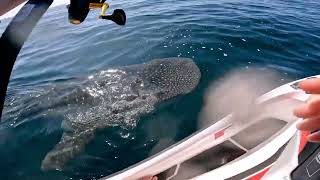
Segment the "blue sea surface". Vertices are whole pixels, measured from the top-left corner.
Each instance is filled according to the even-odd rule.
[[[164,105],[159,106],[155,112],[140,119],[136,127],[129,129],[118,127],[109,128],[99,133],[94,140],[86,147],[85,151],[67,165],[63,171],[42,172],[40,168],[42,160],[46,154],[60,139],[62,132],[60,125],[62,120],[61,116],[38,117],[31,113],[25,117],[10,116],[10,109],[6,108],[4,116],[5,121],[0,124],[0,180],[22,179],[26,180],[51,179],[57,180],[72,179],[95,179],[112,174],[142,160],[182,139],[197,130],[197,120],[203,104],[203,95],[209,84],[236,68],[248,69],[259,66],[261,70],[277,71],[280,75],[279,85],[293,79],[320,74],[320,1],[308,0],[303,1],[293,0],[266,0],[262,1],[246,0],[187,0],[167,0],[159,1],[133,0],[111,1],[111,9],[123,8],[127,14],[127,26],[120,27],[108,21],[104,21],[97,18],[99,11],[93,10],[83,24],[74,26],[68,23],[67,10],[64,6],[52,7],[40,21],[27,41],[19,55],[12,74],[7,95],[8,99],[29,94],[44,86],[48,87],[64,82],[72,81],[109,68],[144,63],[156,58],[177,57],[185,57],[192,58],[200,68],[202,76],[199,86],[190,94],[175,99]],[[4,31],[9,21],[9,19],[0,22],[0,32]],[[14,108],[21,108],[26,106],[18,106]]]

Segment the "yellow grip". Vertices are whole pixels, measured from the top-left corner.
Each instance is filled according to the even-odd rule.
[[[106,11],[109,7],[110,6],[106,3],[103,3],[102,7],[101,8],[101,12],[100,16],[104,16]]]

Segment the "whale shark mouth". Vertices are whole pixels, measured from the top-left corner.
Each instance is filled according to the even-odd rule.
[[[184,95],[191,92],[198,85],[201,75],[200,71],[196,64],[190,59],[186,58],[167,58],[153,60],[147,63],[116,68],[109,69],[95,74],[88,77],[81,87],[75,88],[70,92],[66,93],[63,97],[54,99],[56,104],[64,105],[67,107],[65,112],[65,118],[61,125],[64,132],[59,143],[48,153],[42,162],[41,170],[61,170],[68,161],[78,155],[93,138],[97,130],[115,126],[119,126],[127,128],[131,128],[135,127],[139,118],[155,110],[157,104],[180,95]]]

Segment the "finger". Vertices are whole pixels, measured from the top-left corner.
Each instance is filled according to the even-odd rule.
[[[318,95],[312,95],[306,103],[298,107],[294,110],[294,115],[301,118],[308,118],[320,115],[320,96]]]
[[[311,113],[309,107],[309,105],[308,104],[305,104],[301,105],[298,107],[294,109],[294,115],[300,118],[307,118],[307,116]]]
[[[309,104],[309,107],[311,111],[320,113],[320,95],[316,94],[318,95],[313,95],[309,97],[311,97],[309,101],[306,103]]]
[[[310,79],[307,79],[300,82],[298,86],[303,90],[310,94],[320,94],[320,78],[314,78]]]
[[[319,131],[314,133],[313,133],[307,137],[308,141],[313,142],[320,142],[320,132]]]
[[[306,119],[301,122],[298,123],[297,126],[298,129],[304,131],[312,131],[319,130],[320,128],[320,117],[315,117],[317,118],[312,118]]]

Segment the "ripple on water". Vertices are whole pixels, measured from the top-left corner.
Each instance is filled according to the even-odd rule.
[[[283,79],[292,78],[301,78],[319,73],[320,45],[320,20],[319,1],[255,1],[251,0],[237,1],[227,1],[223,0],[211,1],[172,1],[120,0],[111,3],[111,8],[125,8],[128,17],[127,25],[123,27],[116,26],[110,22],[97,20],[97,11],[89,13],[87,21],[78,26],[70,25],[67,21],[67,11],[64,6],[50,9],[46,16],[38,25],[26,43],[19,56],[12,76],[8,93],[8,99],[20,95],[26,96],[33,93],[43,85],[55,85],[76,77],[87,77],[86,75],[111,67],[145,62],[154,58],[175,57],[186,57],[193,58],[200,67],[203,74],[201,83],[197,91],[181,100],[177,100],[167,106],[159,108],[159,112],[155,112],[154,116],[144,118],[135,130],[130,131],[114,128],[101,132],[87,150],[70,164],[63,172],[42,173],[39,168],[39,164],[45,155],[60,138],[62,132],[60,127],[61,117],[57,115],[54,110],[48,112],[48,116],[39,118],[39,112],[24,112],[23,103],[12,104],[4,118],[8,121],[0,125],[0,132],[2,141],[0,145],[0,167],[2,171],[0,179],[95,179],[104,175],[108,175],[122,169],[147,157],[159,140],[167,138],[177,141],[194,131],[198,113],[202,104],[202,94],[208,83],[219,78],[231,69],[238,67],[249,68],[253,66],[260,66],[278,71],[283,74]],[[176,132],[172,136],[162,132],[161,129],[166,129],[173,123],[180,124],[185,128],[176,128]],[[8,22],[4,20],[0,25],[0,30],[3,31]],[[26,100],[25,105],[34,106],[30,102]],[[78,86],[78,81],[70,85]]]

